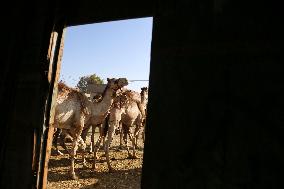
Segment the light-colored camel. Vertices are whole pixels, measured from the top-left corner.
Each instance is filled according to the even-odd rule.
[[[131,126],[135,125],[139,128],[141,128],[146,117],[145,111],[148,95],[146,88],[144,88],[143,96],[143,102],[140,94],[134,91],[128,90],[123,91],[118,97],[116,97],[112,107],[110,111],[108,123],[108,128],[107,139],[104,146],[107,163],[109,171],[113,170],[110,163],[109,152],[109,147],[113,138],[114,132],[119,126],[120,122],[121,122],[124,129],[128,131]],[[133,148],[133,152],[131,155],[126,141],[125,140],[129,158],[136,158],[135,145],[135,139],[131,132],[127,132],[128,135],[132,143]],[[98,149],[100,143],[97,143],[94,150],[94,157],[96,157],[96,153]],[[94,168],[95,164],[96,160],[94,160]]]
[[[141,105],[143,109],[144,113],[143,111],[143,117],[142,124],[140,125],[136,125],[134,133],[135,137],[135,143],[136,147],[138,147],[137,140],[138,142],[139,133],[141,129],[142,128],[138,126],[140,126],[144,127],[143,130],[142,134],[143,144],[145,141],[145,129],[146,123],[147,111],[148,95],[148,88],[146,87],[142,87],[141,90],[140,94],[141,98]]]
[[[67,130],[64,130],[57,128],[56,132],[54,133],[53,140],[53,146],[55,147],[57,156],[58,155],[63,155],[63,154],[58,148],[58,143],[68,152],[69,152],[66,146],[65,141],[66,137],[68,140],[68,138],[72,140],[72,138],[68,132]],[[95,131],[98,126],[100,134],[102,132],[102,128],[103,126],[101,124],[92,126],[90,122],[88,123],[89,124],[85,123],[81,136],[85,143],[86,143],[87,136],[90,129],[92,129],[91,131],[92,135],[91,136],[91,143],[90,147],[89,152],[93,152],[94,146],[94,139]],[[102,101],[102,95],[100,94],[98,94],[94,96],[93,99],[88,99],[94,102],[98,102]]]
[[[147,112],[148,94],[148,88],[146,87],[142,87],[141,90],[140,94],[141,98],[141,108],[143,108],[144,112],[143,112],[144,114],[142,123],[143,129],[142,136],[143,144],[145,141],[145,135],[146,117]],[[122,149],[122,141],[124,140],[126,144],[127,142],[127,136],[130,131],[127,127],[122,127],[122,122],[120,122],[120,149]],[[137,145],[139,135],[142,128],[141,129],[141,124],[137,125],[135,125],[134,133],[135,141],[135,147],[138,148],[138,143]]]
[[[141,93],[141,101],[145,109],[145,117],[147,118],[147,112],[148,96],[148,89],[149,88],[145,87],[140,89],[142,90]],[[145,137],[146,123],[147,119],[145,119],[143,121],[143,126],[144,126],[142,134],[143,144],[145,143]]]
[[[71,162],[70,172],[73,179],[77,178],[74,171],[74,163],[76,152],[78,148],[79,143],[83,149],[82,157],[84,166],[85,164],[85,156],[84,158],[85,143],[81,136],[81,134],[85,124],[91,124],[89,123],[97,124],[101,123],[105,118],[111,106],[116,95],[117,90],[129,84],[125,78],[113,79],[107,79],[108,82],[100,102],[93,102],[89,101],[87,97],[82,93],[75,89],[69,87],[62,83],[58,83],[58,93],[57,102],[55,110],[55,114],[54,123],[51,124],[56,128],[59,128],[63,130],[68,130],[68,134],[73,138],[71,151],[69,151]]]
[[[103,144],[105,143],[104,138],[105,140],[106,131],[102,131],[103,127],[101,124],[92,126],[91,124],[85,124],[81,135],[82,139],[86,142],[86,139],[89,129],[93,129],[91,131],[91,139],[90,152],[93,152],[93,150],[95,146],[94,140],[95,130],[98,126],[99,129],[99,133],[100,137],[102,135]],[[68,151],[66,146],[64,142],[65,138],[71,136],[65,131],[57,130],[57,131],[54,138],[54,144],[58,154],[62,155],[62,154],[58,149],[57,144],[57,140],[55,140],[56,139],[60,136],[60,145],[67,151]],[[148,88],[146,87],[142,87],[141,90],[140,94],[141,102],[140,109],[145,109],[145,114],[146,116],[146,111],[148,99]],[[122,149],[122,146],[123,140],[127,140],[127,130],[122,130],[122,125],[120,120],[120,126],[115,130],[116,134],[120,134],[120,144],[119,148]],[[137,126],[139,125],[135,125],[134,135],[135,137],[135,145],[137,149],[138,147],[137,142],[140,132],[141,128]],[[130,97],[131,98],[140,103],[138,93],[132,91]],[[102,95],[96,95],[92,100],[95,102],[100,102],[102,99]],[[142,138],[144,144],[145,138],[145,129],[146,119],[144,119],[143,122],[143,126],[144,128],[142,134]],[[116,98],[116,106],[119,107],[119,103],[121,103],[121,96],[120,96]],[[121,94],[127,90],[123,88]]]

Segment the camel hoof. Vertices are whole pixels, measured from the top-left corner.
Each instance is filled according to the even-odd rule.
[[[71,176],[72,179],[74,180],[78,180],[78,177],[74,174],[76,173],[72,173]]]

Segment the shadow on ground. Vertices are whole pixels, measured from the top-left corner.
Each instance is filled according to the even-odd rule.
[[[97,173],[93,173],[93,177],[94,177],[99,180],[98,181],[89,185],[83,186],[82,185],[81,189],[86,189],[95,188],[99,189],[104,188],[130,188],[140,188],[140,182],[142,169],[140,168],[135,168],[137,169],[122,170],[118,170],[114,172],[110,173],[106,172]],[[87,177],[83,178],[86,179],[86,178]]]

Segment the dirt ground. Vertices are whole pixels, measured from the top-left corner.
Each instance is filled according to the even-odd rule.
[[[140,136],[138,143],[140,147],[137,151],[138,159],[127,159],[127,153],[126,149],[118,151],[117,148],[119,145],[119,135],[115,135],[111,147],[110,152],[111,164],[115,171],[111,173],[108,172],[107,165],[105,159],[104,154],[101,149],[98,154],[100,158],[99,158],[96,171],[92,170],[92,166],[93,154],[87,153],[86,159],[88,168],[83,168],[81,156],[79,152],[76,158],[75,165],[75,170],[76,174],[79,178],[78,180],[74,180],[70,179],[68,172],[70,167],[69,155],[59,145],[59,149],[65,154],[63,155],[56,155],[52,149],[52,154],[49,161],[48,182],[47,189],[59,189],[57,188],[65,189],[74,188],[89,189],[93,188],[98,189],[137,189],[141,188],[140,186],[141,176],[143,157],[143,143]],[[89,136],[87,139],[87,144],[91,143]],[[97,133],[94,139],[97,139]],[[130,147],[130,140],[129,145]]]

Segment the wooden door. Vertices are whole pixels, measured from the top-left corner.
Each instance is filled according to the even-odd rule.
[[[49,86],[49,90],[45,105],[45,109],[44,122],[43,129],[41,134],[34,134],[34,143],[33,166],[33,170],[35,170],[36,178],[36,188],[41,189],[45,189],[47,185],[48,164],[51,151],[54,128],[49,124],[53,122],[55,109],[55,105],[57,94],[57,86],[59,78],[62,56],[63,55],[64,39],[65,32],[66,30],[63,24],[57,24],[51,33],[50,38],[49,46],[47,54],[47,59],[49,62],[49,66],[46,75]]]

